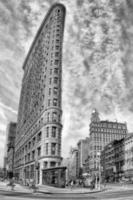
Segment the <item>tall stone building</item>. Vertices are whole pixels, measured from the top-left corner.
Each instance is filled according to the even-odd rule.
[[[109,121],[100,120],[98,111],[96,110],[95,109],[92,113],[91,117],[90,130],[90,134],[89,153],[89,171],[93,174],[98,171],[100,162],[100,155],[105,146],[114,140],[119,140],[123,138],[127,135],[127,128],[126,123],[113,122]]]
[[[87,137],[84,139],[79,140],[77,144],[78,154],[78,159],[77,164],[78,164],[77,166],[78,176],[82,176],[83,172],[84,174],[85,162],[88,156],[89,152],[89,138]]]
[[[15,150],[15,167],[16,177],[24,181],[32,179],[36,179],[36,183],[42,183],[42,170],[53,167],[59,167],[62,159],[61,154],[61,136],[62,126],[61,122],[62,110],[61,102],[62,74],[62,47],[64,26],[65,12],[65,7],[61,4],[56,4],[51,7],[43,21],[32,44],[27,56],[23,65],[24,75],[23,77],[21,93],[19,105],[18,121],[16,137]]]
[[[17,124],[14,122],[10,122],[7,127],[6,133],[7,135],[6,141],[5,152],[5,156],[7,158],[3,160],[5,160],[4,167],[6,172],[5,176],[13,177],[14,167],[14,162],[15,146],[15,142],[16,132],[16,128]]]
[[[67,167],[67,169],[66,178],[67,182],[73,179],[76,179],[78,176],[78,149],[73,147],[72,146],[69,154],[69,157],[68,158],[64,158],[62,164],[62,165]]]

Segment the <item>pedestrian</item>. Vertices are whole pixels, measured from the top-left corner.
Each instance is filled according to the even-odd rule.
[[[11,187],[11,191],[13,191],[15,186],[14,180],[15,182],[14,177],[9,181],[10,182],[6,185]]]
[[[106,179],[104,182],[104,189],[106,186]]]
[[[74,183],[72,179],[70,183],[71,188],[72,190]]]

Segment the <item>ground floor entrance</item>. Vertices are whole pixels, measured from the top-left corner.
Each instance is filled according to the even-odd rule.
[[[65,187],[66,179],[66,167],[54,167],[56,168],[43,169],[42,172],[42,184],[51,185],[51,186],[60,187]]]

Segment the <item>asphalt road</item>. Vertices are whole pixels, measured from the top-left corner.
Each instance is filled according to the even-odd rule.
[[[34,200],[34,199],[38,200],[42,199],[47,200],[51,199],[58,200],[79,200],[77,199],[86,200],[133,200],[133,190],[123,191],[117,191],[113,192],[109,191],[97,193],[87,194],[49,194],[39,193],[31,194],[33,193],[26,194],[28,193],[13,191],[15,192],[1,190],[0,193],[0,200],[24,200],[22,199],[29,200]]]

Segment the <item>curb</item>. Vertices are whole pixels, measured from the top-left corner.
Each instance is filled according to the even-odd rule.
[[[61,194],[59,195],[63,194],[61,195],[67,194],[65,195],[70,194],[68,195],[73,194],[78,194],[76,195],[81,194],[88,194],[97,193],[105,191],[105,189],[101,189],[103,190],[90,191],[86,192],[52,192],[54,191],[50,192],[52,191],[46,192],[42,191],[44,190],[40,191],[42,190],[36,192],[38,193],[51,194],[56,194],[54,195],[58,194],[57,195]]]

